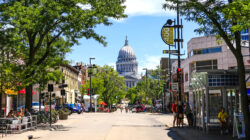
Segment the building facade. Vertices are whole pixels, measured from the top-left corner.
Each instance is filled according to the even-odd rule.
[[[127,37],[126,36],[125,45],[120,49],[116,64],[116,69],[120,76],[124,76],[125,78],[125,85],[129,88],[136,86],[137,83],[139,79],[138,70],[138,62],[137,62],[135,53],[133,49],[129,46]]]
[[[183,75],[184,92],[187,97],[185,100],[190,103],[195,113],[195,125],[208,130],[213,123],[218,123],[217,115],[221,107],[225,108],[229,115],[229,120],[232,121],[233,119],[233,111],[240,109],[240,104],[238,87],[239,87],[237,71],[237,63],[235,58],[231,51],[223,40],[220,44],[215,36],[207,36],[203,37],[192,38],[187,44],[188,56],[181,64],[182,71]],[[249,57],[244,57],[244,62],[246,70],[250,68]],[[249,55],[249,48],[242,48],[242,52],[243,56]],[[172,70],[176,69],[173,65]],[[250,76],[246,73],[246,77]]]

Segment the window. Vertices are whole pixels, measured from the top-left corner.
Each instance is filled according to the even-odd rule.
[[[210,70],[217,69],[217,60],[209,60],[207,61],[202,61],[196,62],[196,70]]]
[[[188,57],[190,57],[194,55],[203,54],[213,53],[222,52],[222,47],[220,46],[212,48],[207,48],[195,50],[191,50],[193,51],[189,52]]]

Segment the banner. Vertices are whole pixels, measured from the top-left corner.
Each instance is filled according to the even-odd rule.
[[[166,44],[170,45],[174,45],[174,28],[173,27],[169,27],[163,26],[161,31],[161,35],[162,39]]]

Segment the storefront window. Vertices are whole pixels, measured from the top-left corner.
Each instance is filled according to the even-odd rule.
[[[218,122],[218,116],[217,118],[219,111],[220,113],[220,109],[222,106],[222,100],[221,93],[209,93],[209,109],[210,123],[214,122]]]

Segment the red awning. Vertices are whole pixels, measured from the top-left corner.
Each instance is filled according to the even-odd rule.
[[[27,93],[26,92],[25,88],[21,90],[17,93],[23,94]],[[36,92],[32,91],[32,94],[35,95],[35,93]]]
[[[104,102],[102,101],[98,104],[103,105],[108,105]]]

